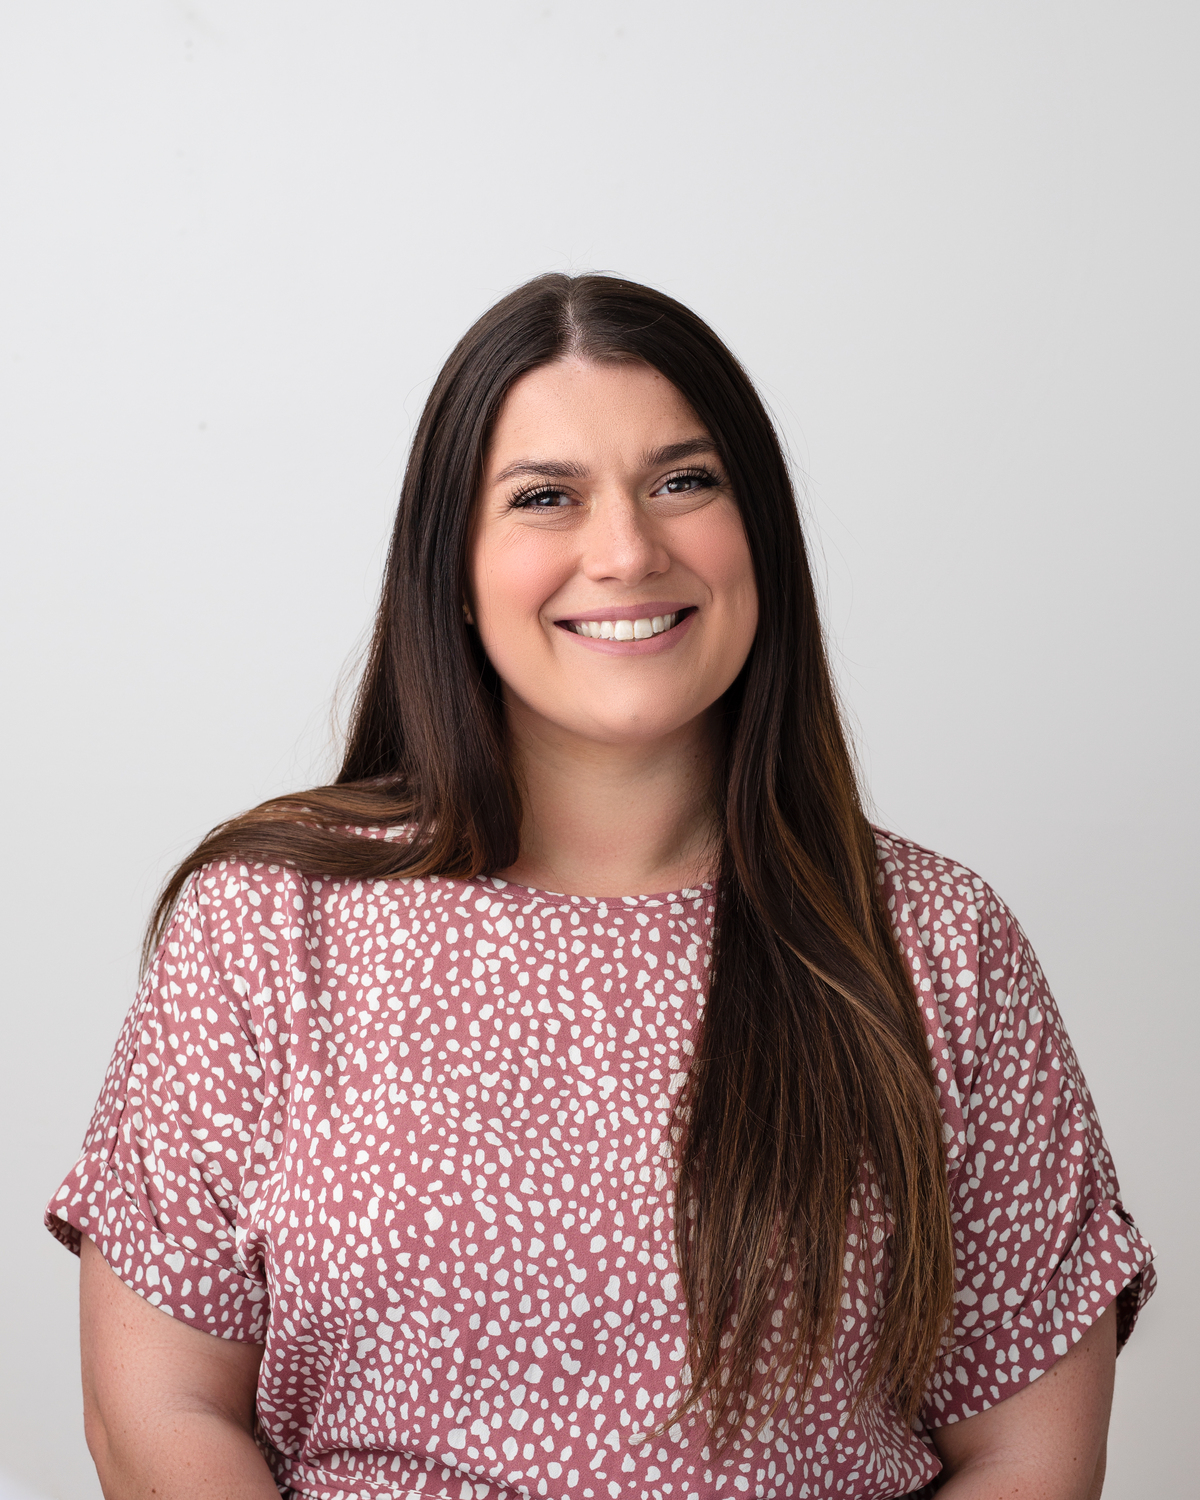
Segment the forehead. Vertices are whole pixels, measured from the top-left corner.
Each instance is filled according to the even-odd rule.
[[[488,450],[487,471],[492,475],[514,460],[523,458],[570,459],[590,466],[610,461],[632,464],[644,451],[706,433],[686,399],[668,379],[652,367],[638,361],[600,363],[573,357],[559,360],[526,373],[512,385],[498,415]]]

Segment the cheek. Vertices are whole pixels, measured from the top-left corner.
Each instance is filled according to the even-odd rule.
[[[475,547],[470,571],[474,613],[485,644],[502,632],[506,635],[520,624],[537,627],[541,607],[558,589],[570,571],[555,538],[523,535],[515,538],[481,538]]]
[[[703,515],[704,522],[688,540],[688,564],[710,591],[720,610],[731,615],[727,625],[740,640],[744,637],[747,650],[757,624],[758,604],[753,564],[740,517],[730,501],[719,510]]]

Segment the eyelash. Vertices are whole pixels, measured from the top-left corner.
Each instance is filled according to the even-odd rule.
[[[711,469],[701,466],[669,473],[660,483],[659,488],[672,482],[684,479],[695,479],[701,482],[698,488],[714,488],[722,483],[720,476]],[[555,496],[566,493],[562,490],[543,484],[529,486],[513,495],[509,502],[509,509],[519,509],[532,508],[532,502],[544,496]]]

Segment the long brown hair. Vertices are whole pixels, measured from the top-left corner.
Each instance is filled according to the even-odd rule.
[[[683,306],[655,290],[610,277],[545,275],[507,295],[470,329],[445,363],[423,411],[407,465],[368,662],[355,702],[344,761],[335,784],[272,800],[214,829],[177,870],[160,897],[147,944],[157,941],[186,878],[203,864],[222,859],[274,862],[322,875],[373,878],[435,874],[467,878],[507,868],[518,858],[522,803],[510,763],[498,680],[462,617],[468,538],[488,438],[507,391],[521,374],[565,355],[645,361],[676,385],[714,441],[738,501],[756,574],[760,625],[746,665],[723,701],[726,736],[717,783],[724,793],[711,966],[703,1024],[676,1114],[676,1249],[687,1306],[690,1383],[672,1417],[699,1408],[719,1446],[764,1419],[788,1386],[806,1391],[831,1345],[841,1294],[849,1218],[864,1169],[873,1169],[886,1193],[893,1226],[890,1276],[878,1340],[862,1390],[884,1388],[903,1417],[912,1417],[946,1329],[955,1280],[939,1108],[916,999],[879,894],[875,851],[837,707],[792,487],[774,427],[744,370],[709,327]],[[407,825],[403,840],[363,839],[352,831],[364,825]]]

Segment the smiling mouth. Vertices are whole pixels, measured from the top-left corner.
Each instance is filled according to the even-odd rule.
[[[635,619],[601,619],[557,622],[565,629],[588,638],[621,641],[645,640],[664,633],[675,627],[685,617],[695,612],[695,608],[690,607],[676,612]]]

